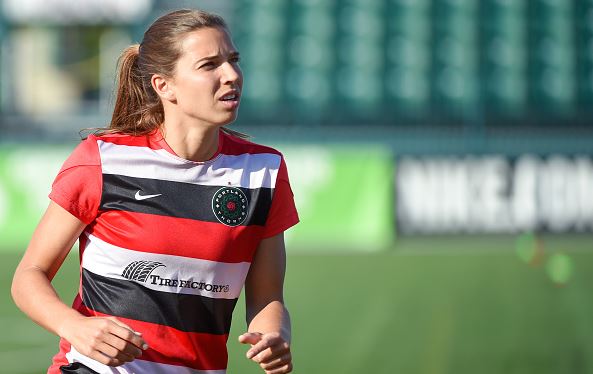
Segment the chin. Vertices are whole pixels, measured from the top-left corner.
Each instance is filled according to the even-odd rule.
[[[216,122],[216,124],[222,126],[227,125],[233,122],[237,119],[237,112],[235,112],[230,115],[224,117],[226,118],[221,118],[221,120]]]

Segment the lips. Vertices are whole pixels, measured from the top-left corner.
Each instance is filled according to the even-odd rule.
[[[225,109],[233,111],[237,109],[239,105],[240,95],[240,91],[236,90],[232,90],[223,94],[219,99],[219,100]]]
[[[233,91],[229,91],[220,97],[219,101],[238,101],[240,97],[240,95],[239,91],[235,90],[231,90]]]

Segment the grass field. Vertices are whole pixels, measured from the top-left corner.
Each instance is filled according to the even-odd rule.
[[[292,315],[295,373],[316,374],[404,373],[439,374],[443,373],[468,374],[510,373],[565,374],[593,373],[593,235],[543,237],[544,250],[533,264],[527,264],[515,253],[515,237],[432,238],[400,240],[394,251],[377,254],[290,254],[286,284],[286,300]],[[20,255],[12,253],[0,253],[0,274],[3,290],[0,301],[0,321],[3,333],[0,337],[1,373],[19,374],[44,372],[57,346],[57,339],[29,321],[13,306],[9,294],[10,279]],[[238,305],[229,343],[229,373],[261,373],[256,366],[243,357],[247,348],[236,343],[236,338],[245,328],[242,299]],[[70,302],[77,284],[77,259],[72,255],[54,282],[61,295]],[[561,252],[567,254],[574,265],[565,285],[553,283],[545,266],[553,255]]]

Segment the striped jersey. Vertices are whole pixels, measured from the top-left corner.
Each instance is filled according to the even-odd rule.
[[[142,334],[149,347],[140,358],[118,367],[108,367],[83,355],[63,339],[48,374],[60,373],[60,367],[77,361],[100,373],[164,373],[225,374],[227,363],[226,344],[230,328],[231,316],[260,240],[279,234],[296,223],[298,219],[283,157],[274,149],[240,139],[219,131],[219,146],[215,155],[206,162],[194,162],[178,157],[158,132],[144,136],[116,134],[90,136],[78,146],[64,164],[53,184],[49,198],[88,225],[79,238],[81,274],[80,287],[72,306],[85,316],[114,316]]]

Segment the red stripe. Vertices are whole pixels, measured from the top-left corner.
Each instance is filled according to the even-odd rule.
[[[230,227],[217,223],[134,212],[120,211],[102,211],[90,228],[89,232],[104,241],[122,247],[133,250],[152,253],[174,255],[228,263],[251,262],[263,234],[264,227],[254,225]]]
[[[146,135],[140,136],[135,136],[120,134],[112,134],[96,137],[96,139],[108,143],[119,145],[135,146],[142,147],[146,147],[157,150],[162,148],[159,144],[151,140],[150,136]]]
[[[228,358],[226,346],[228,335],[217,335],[198,333],[187,333],[165,326],[118,317],[116,318],[136,331],[141,332],[143,337],[150,347],[141,356],[142,360],[172,365],[187,367],[199,370],[221,370],[226,369]],[[77,310],[87,316],[108,317],[108,315],[96,312],[82,305]]]
[[[61,374],[60,367],[64,365],[68,365],[69,363],[66,357],[66,353],[70,351],[71,347],[70,343],[64,339],[60,339],[59,344],[60,351],[54,356],[52,360],[52,365],[48,369],[47,374]]]
[[[280,152],[270,147],[251,142],[245,139],[241,139],[236,137],[231,136],[227,134],[223,134],[224,140],[221,153],[228,155],[255,154],[269,153],[270,154],[281,155]]]

